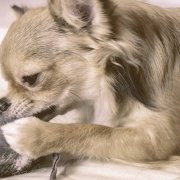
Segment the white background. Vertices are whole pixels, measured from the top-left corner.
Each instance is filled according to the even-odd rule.
[[[22,6],[22,5],[26,5],[30,7],[38,6],[46,4],[47,0],[0,0],[0,28],[4,28],[8,26],[13,21],[14,17],[14,15],[10,8],[11,5],[16,4]],[[179,6],[180,8],[180,0],[143,0],[151,3],[167,7],[172,7]]]

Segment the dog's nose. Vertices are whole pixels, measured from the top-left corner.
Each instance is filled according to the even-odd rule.
[[[10,104],[6,98],[2,98],[1,100],[0,98],[0,112],[3,112],[7,110],[11,104],[11,102]]]

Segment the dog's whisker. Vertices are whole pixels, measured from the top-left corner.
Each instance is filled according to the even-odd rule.
[[[72,96],[79,100],[81,100],[81,98],[78,94],[74,93],[71,89],[70,92],[69,90],[70,94],[74,95]]]

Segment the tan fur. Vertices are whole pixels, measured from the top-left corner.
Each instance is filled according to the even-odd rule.
[[[132,1],[125,2],[120,0],[103,1],[97,0],[81,1],[49,0],[49,8],[30,9],[12,25],[1,46],[1,61],[4,74],[10,85],[9,93],[6,97],[12,102],[11,107],[3,114],[9,118],[21,118],[31,116],[54,105],[59,115],[59,122],[71,121],[76,124],[62,124],[46,123],[30,117],[25,123],[16,124],[19,131],[18,143],[14,145],[9,142],[15,150],[22,154],[35,158],[53,153],[68,153],[78,156],[106,159],[114,158],[131,161],[152,161],[165,160],[180,153],[180,68],[180,50],[180,9],[163,9],[143,3]],[[40,72],[37,82],[32,86],[22,82],[22,77],[32,75]],[[89,12],[89,17],[82,9],[78,10],[72,8],[80,6]],[[8,136],[5,129],[4,134]]]

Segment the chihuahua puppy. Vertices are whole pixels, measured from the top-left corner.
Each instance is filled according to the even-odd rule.
[[[9,91],[6,97],[9,103],[3,102],[3,116],[7,119],[20,119],[2,127],[3,134],[11,147],[20,154],[34,159],[54,153],[66,153],[80,157],[103,159],[119,159],[127,161],[143,162],[165,160],[173,155],[177,155],[180,151],[180,27],[180,9],[164,9],[144,3],[133,0],[48,0],[48,7],[44,7],[25,11],[21,10],[21,16],[12,25],[2,43],[0,57],[2,69],[4,76],[9,83]],[[53,123],[41,121],[41,114],[48,111],[50,115],[49,118]]]

